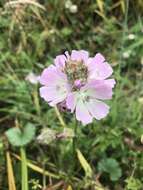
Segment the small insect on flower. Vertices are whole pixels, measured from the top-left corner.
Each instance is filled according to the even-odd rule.
[[[111,66],[106,62],[102,54],[98,53],[93,57],[89,57],[89,53],[84,50],[76,51],[78,50],[72,50],[71,55],[66,51],[65,54],[59,55],[54,59],[54,64],[45,69],[42,73],[40,77],[40,81],[41,85],[43,85],[40,89],[40,95],[45,101],[49,103],[50,106],[56,106],[54,105],[64,104],[70,112],[75,112],[76,118],[77,120],[81,121],[83,125],[85,125],[92,122],[94,118],[98,120],[102,119],[107,115],[109,111],[109,107],[104,101],[112,98],[112,94],[113,94],[112,90],[116,83],[114,79],[107,79],[112,75],[113,71]]]

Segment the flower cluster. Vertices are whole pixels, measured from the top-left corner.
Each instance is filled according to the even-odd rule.
[[[113,94],[112,90],[115,84],[116,83],[114,79],[107,79],[112,75],[113,71],[111,67],[105,60],[102,54],[98,53],[93,57],[89,57],[88,52],[84,50],[76,51],[78,50],[73,50],[70,55],[67,51],[64,55],[59,55],[55,58],[53,66],[51,65],[43,71],[40,78],[40,82],[43,86],[40,89],[40,95],[44,100],[48,102],[50,106],[53,106],[61,104],[66,106],[66,108],[72,112],[75,112],[76,118],[80,121],[85,125],[92,122],[93,118],[99,120],[103,118],[107,115],[109,111],[109,107],[104,101],[112,98],[112,94]]]
[[[72,14],[77,13],[78,9],[78,7],[75,3],[74,5],[71,0],[67,0],[65,3],[65,8],[69,10],[71,14],[72,13],[74,13]]]

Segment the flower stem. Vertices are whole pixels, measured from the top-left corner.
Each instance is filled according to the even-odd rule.
[[[58,106],[53,107],[55,108],[55,112],[61,124],[65,129],[66,125],[57,107]]]
[[[21,165],[21,178],[22,182],[21,180],[22,190],[28,190],[29,189],[28,186],[28,172],[27,165],[26,152],[24,147],[21,147],[20,152],[21,150],[21,162],[22,160]]]
[[[73,167],[73,171],[75,169],[76,157],[77,141],[77,131],[78,123],[75,117],[74,129],[74,133],[73,142],[73,158],[74,156],[73,162],[74,160]]]
[[[35,91],[33,93],[33,98],[36,110],[36,111],[39,117],[41,113],[41,111],[39,101],[37,89],[35,89]]]

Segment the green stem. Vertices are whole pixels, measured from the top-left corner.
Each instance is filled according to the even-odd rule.
[[[74,129],[74,133],[73,144],[73,148],[74,154],[76,151],[76,144],[77,138],[76,140],[77,136],[77,122],[75,122]]]
[[[22,182],[21,180],[22,190],[28,190],[29,189],[28,186],[28,172],[27,165],[26,152],[24,147],[21,147],[20,152],[21,150],[21,178]]]
[[[45,160],[43,163],[43,189],[46,189],[46,181],[45,168]]]
[[[61,124],[65,129],[66,125],[57,107],[58,106],[53,107],[55,108],[55,112]]]
[[[35,106],[38,116],[40,116],[41,112],[39,101],[37,89],[36,88],[33,94],[33,95]]]
[[[75,169],[76,157],[77,141],[77,131],[78,123],[75,117],[74,131],[73,144],[73,158],[74,156],[73,162],[74,160],[73,167],[73,171]]]

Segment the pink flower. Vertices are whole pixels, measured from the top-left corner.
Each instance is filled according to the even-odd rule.
[[[50,66],[44,70],[40,78],[40,83],[44,86],[40,88],[40,94],[42,98],[46,101],[52,106],[59,104],[64,103],[71,112],[75,112],[77,120],[81,121],[85,125],[92,122],[93,118],[99,120],[103,118],[107,115],[109,111],[109,107],[104,101],[112,98],[112,94],[113,94],[112,90],[116,83],[114,79],[107,79],[112,75],[113,71],[110,65],[106,62],[104,57],[99,53],[96,54],[95,57],[89,57],[88,51],[81,50],[79,51],[73,50],[70,56],[67,51],[65,54],[57,56],[54,61],[54,65]]]

